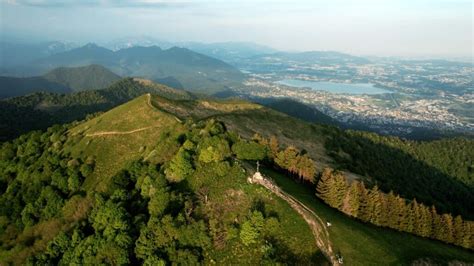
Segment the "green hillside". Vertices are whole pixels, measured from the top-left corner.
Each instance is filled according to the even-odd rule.
[[[88,90],[94,90],[101,89],[105,88],[109,86],[120,79],[122,78],[115,74],[104,67],[99,65],[87,65],[89,66],[75,67],[60,67],[53,70],[49,72],[42,76],[45,79],[51,82],[61,84],[69,88],[74,92]]]
[[[406,265],[416,262],[445,263],[474,262],[472,252],[458,247],[357,221],[327,206],[316,198],[314,170],[319,173],[326,167],[337,167],[341,165],[340,157],[347,156],[331,144],[335,138],[343,138],[335,128],[310,124],[256,104],[238,100],[219,101],[208,99],[169,99],[159,95],[145,94],[107,112],[79,123],[51,127],[45,132],[32,132],[2,145],[0,152],[0,262],[18,264],[25,262],[32,264],[137,264],[160,265],[164,263],[207,264],[277,264],[320,265],[340,254],[348,265]],[[247,177],[255,172],[255,160],[260,160],[265,167],[263,173],[315,213],[311,220],[329,232],[329,238],[316,234],[294,206],[258,184],[248,184]],[[347,178],[367,179],[371,169],[357,175],[345,171]],[[137,86],[160,86],[146,81],[125,80]],[[285,162],[287,151],[295,151],[297,160]],[[329,254],[318,241],[331,248]],[[326,228],[325,221],[331,222],[333,226]],[[304,165],[293,168],[295,162]]]

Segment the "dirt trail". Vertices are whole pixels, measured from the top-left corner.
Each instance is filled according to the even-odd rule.
[[[129,131],[113,131],[97,132],[84,135],[87,137],[101,136],[108,135],[124,135],[131,134],[153,128],[158,126],[148,126],[150,127],[145,127],[136,129]]]
[[[252,182],[260,184],[266,188],[271,191],[276,195],[284,200],[296,211],[303,217],[310,227],[313,233],[317,246],[331,263],[333,265],[340,265],[333,251],[329,238],[329,233],[327,229],[323,220],[312,210],[306,206],[301,202],[292,196],[285,192],[274,183],[266,178],[262,179],[258,179],[252,178]]]

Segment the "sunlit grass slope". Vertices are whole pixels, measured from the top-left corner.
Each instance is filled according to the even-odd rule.
[[[146,156],[151,150],[162,132],[169,130],[180,131],[180,124],[174,117],[155,108],[149,102],[149,95],[144,95],[109,111],[72,129],[70,132],[71,137],[68,143],[69,149],[73,155],[85,157],[85,158],[92,157],[95,161],[95,168],[93,173],[85,182],[86,188],[94,188],[100,191],[106,189],[109,180],[111,176],[124,167],[127,162]]]

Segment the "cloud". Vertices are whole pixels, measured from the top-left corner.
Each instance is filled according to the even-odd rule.
[[[174,0],[106,0],[7,0],[6,3],[13,5],[17,5],[48,8],[49,7],[56,7],[60,8],[65,7],[137,7],[160,8],[175,8],[191,6],[195,4],[195,2],[188,1]]]

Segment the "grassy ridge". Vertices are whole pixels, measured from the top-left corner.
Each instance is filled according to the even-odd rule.
[[[75,156],[86,156],[95,158],[96,164],[96,169],[91,177],[85,180],[86,189],[95,187],[98,191],[104,191],[107,187],[108,182],[115,173],[125,166],[128,161],[136,160],[140,157],[146,157],[153,150],[153,146],[163,132],[171,130],[177,132],[181,130],[179,123],[173,117],[154,108],[148,104],[148,95],[143,95],[100,116],[90,120],[70,130],[70,138],[66,150]],[[134,130],[144,129],[145,130],[134,132]]]

